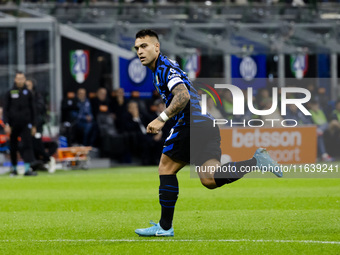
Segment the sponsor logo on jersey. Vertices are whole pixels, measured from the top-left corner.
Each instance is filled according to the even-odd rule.
[[[168,75],[168,78],[169,80],[176,77],[180,77],[180,74],[176,73],[170,75]]]

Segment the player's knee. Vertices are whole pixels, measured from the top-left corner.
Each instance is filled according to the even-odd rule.
[[[214,180],[212,179],[201,179],[201,181],[202,185],[209,189],[213,189],[217,188],[217,186]]]
[[[159,168],[159,175],[172,175],[176,174],[176,169],[174,169],[171,167],[166,166],[162,165],[160,165]]]

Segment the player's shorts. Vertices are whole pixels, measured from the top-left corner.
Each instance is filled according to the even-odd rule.
[[[164,144],[163,150],[163,154],[167,155],[172,159],[183,161],[189,164],[193,164],[199,166],[203,165],[203,163],[210,159],[216,159],[220,162],[221,155],[220,142],[221,140],[219,128],[210,126],[191,127],[183,125],[184,126],[176,126],[172,128],[169,135]]]

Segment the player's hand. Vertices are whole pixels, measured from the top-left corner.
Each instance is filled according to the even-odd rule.
[[[4,129],[5,133],[8,135],[12,134],[11,133],[11,127],[8,125],[6,125]]]
[[[157,119],[154,119],[153,121],[148,124],[147,129],[147,133],[158,134],[165,124],[166,123]]]
[[[162,136],[162,131],[160,131],[160,132],[156,134],[153,136],[153,140],[157,142],[161,140]]]
[[[35,126],[34,125],[31,129],[31,135],[34,136],[36,132],[37,131]]]

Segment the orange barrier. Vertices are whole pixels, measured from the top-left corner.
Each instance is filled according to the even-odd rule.
[[[77,146],[79,147],[74,147],[58,148],[57,153],[58,157],[58,161],[61,162],[64,168],[88,168],[89,155],[88,157],[88,155],[92,148],[91,146]]]
[[[221,144],[222,154],[226,154],[230,155],[233,161],[244,160],[252,157],[256,149],[260,147],[266,148],[274,159],[283,164],[292,164],[314,163],[317,158],[317,139],[316,126],[300,126],[302,127],[280,128],[235,128],[221,129]]]

